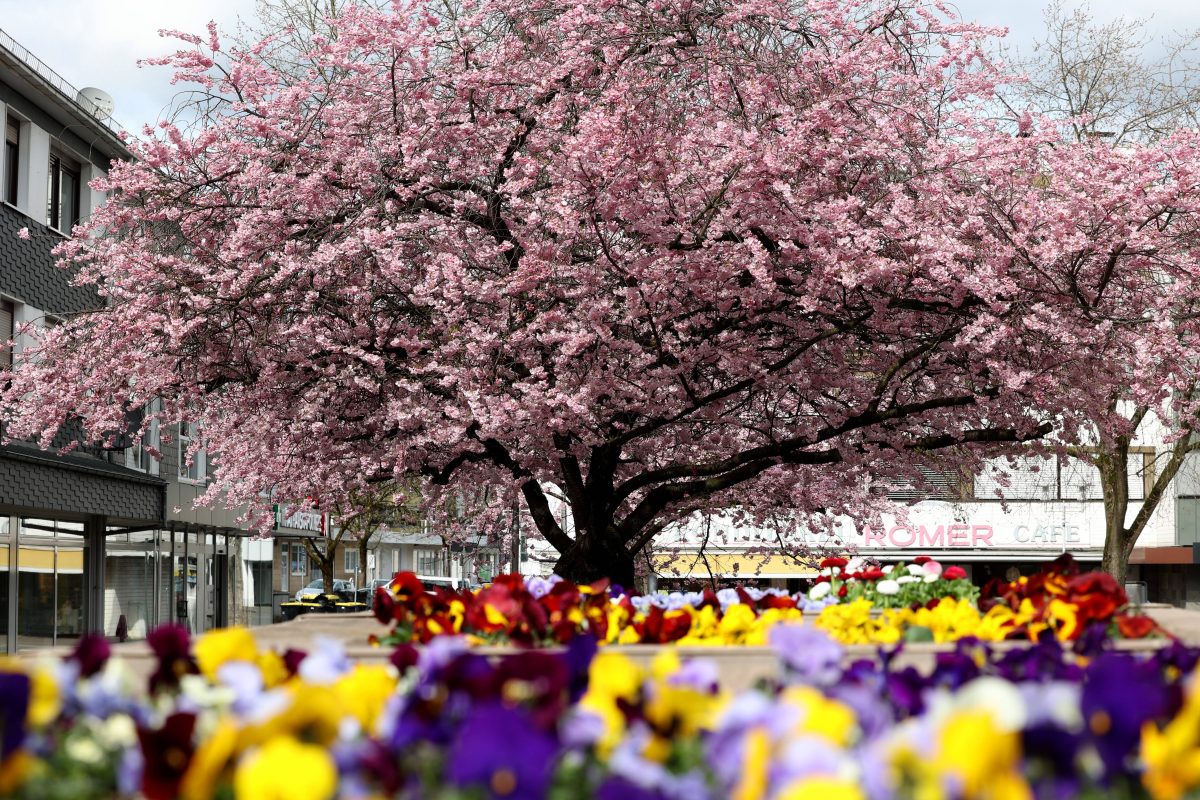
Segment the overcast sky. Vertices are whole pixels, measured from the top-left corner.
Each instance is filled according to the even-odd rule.
[[[138,59],[163,54],[174,48],[157,34],[160,29],[177,29],[203,33],[207,21],[214,20],[224,28],[235,28],[239,17],[252,18],[255,0],[35,0],[0,0],[0,28],[78,88],[95,85],[115,97],[115,119],[129,130],[138,131],[142,124],[156,120],[175,94],[176,88],[169,85],[169,72],[164,68],[135,66]],[[1091,7],[1098,19],[1107,20],[1124,13],[1151,17],[1151,27],[1156,35],[1200,27],[1200,5],[1192,0],[1093,0]],[[964,18],[1011,29],[1010,39],[1018,46],[1035,38],[1041,25],[1044,0],[958,0],[957,5]]]

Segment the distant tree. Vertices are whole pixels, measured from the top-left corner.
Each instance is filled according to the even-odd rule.
[[[257,506],[266,487],[349,505],[373,484],[420,478],[425,499],[488,485],[504,520],[516,495],[568,578],[633,580],[635,558],[667,526],[700,509],[754,518],[780,509],[872,519],[889,506],[879,483],[917,481],[932,463],[973,469],[985,456],[1052,432],[1070,443],[1109,406],[1111,385],[1124,380],[1135,402],[1151,402],[1186,378],[1175,367],[1193,298],[1200,143],[1191,134],[1125,150],[1069,143],[1035,117],[1014,137],[993,121],[999,73],[986,58],[987,33],[922,2],[755,0],[402,2],[392,13],[346,6],[326,37],[285,70],[257,48],[223,49],[215,29],[165,61],[216,98],[196,128],[164,127],[101,184],[113,197],[58,253],[110,301],[105,310],[63,323],[23,354],[0,397],[14,435],[47,434],[78,413],[90,438],[122,428],[126,407],[163,397],[162,418],[196,418],[221,461],[207,500]],[[548,490],[567,498],[571,534],[552,511]]]
[[[1101,23],[1087,5],[1067,9],[1057,0],[1044,10],[1045,34],[1027,54],[1009,53],[1014,66],[1029,79],[1013,85],[1002,95],[1015,119],[1031,110],[1063,123],[1067,138],[1081,145],[1095,140],[1119,148],[1156,143],[1184,127],[1195,129],[1200,105],[1200,32],[1178,34],[1158,42],[1151,37],[1146,19],[1121,17]],[[1192,453],[1200,447],[1195,409],[1196,380],[1200,375],[1200,352],[1189,346],[1195,335],[1188,323],[1200,310],[1193,302],[1176,306],[1177,339],[1169,351],[1147,353],[1140,357],[1181,359],[1173,366],[1180,379],[1157,393],[1140,392],[1132,383],[1138,370],[1131,365],[1128,374],[1112,372],[1108,403],[1100,409],[1101,415],[1086,425],[1086,446],[1069,448],[1071,453],[1093,462],[1098,469],[1105,510],[1106,537],[1101,567],[1123,583],[1134,546]],[[1138,469],[1137,434],[1146,422],[1166,424],[1171,436],[1167,449],[1157,452],[1151,470]],[[1143,479],[1148,487],[1141,499],[1131,501],[1130,476]],[[1164,214],[1155,224],[1179,223],[1180,208]],[[1140,504],[1131,517],[1130,502]]]
[[[367,491],[351,499],[350,505],[364,512],[357,534],[358,564],[365,581],[369,553],[373,545],[378,546],[379,538],[384,532],[398,528],[413,531],[418,529],[423,520],[420,496],[411,490],[405,492],[403,487],[394,482],[385,482],[368,487]],[[389,575],[381,575],[377,577],[392,577]]]
[[[1013,67],[1028,79],[1008,86],[1001,95],[1017,116],[1028,108],[1066,124],[1066,133],[1077,142],[1096,137],[1115,145],[1154,142],[1183,127],[1195,127],[1200,106],[1200,31],[1178,33],[1158,41],[1151,36],[1146,18],[1120,17],[1101,23],[1087,4],[1066,8],[1060,0],[1053,1],[1044,11],[1045,34],[1024,53],[1008,47],[1004,52]]]

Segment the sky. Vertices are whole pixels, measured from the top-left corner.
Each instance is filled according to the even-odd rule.
[[[0,0],[0,28],[76,87],[94,86],[109,92],[115,99],[114,119],[130,131],[139,131],[142,125],[157,120],[179,90],[169,84],[170,75],[166,67],[137,67],[138,59],[162,55],[175,49],[157,34],[161,28],[203,33],[207,22],[214,19],[222,28],[235,29],[240,18],[253,21],[255,0],[28,0]],[[1157,36],[1200,27],[1200,6],[1193,0],[1094,0],[1089,4],[1098,20],[1106,21],[1123,14],[1150,17],[1150,30]],[[1010,41],[1019,48],[1032,42],[1041,27],[1045,0],[958,0],[955,4],[964,18],[1010,29]],[[1063,0],[1069,8],[1078,4],[1076,0]]]

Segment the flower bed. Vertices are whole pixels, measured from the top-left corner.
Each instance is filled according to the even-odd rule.
[[[845,644],[892,644],[902,641],[952,642],[967,636],[991,642],[1012,639],[1036,640],[1047,630],[1063,641],[1073,641],[1086,634],[1095,637],[1143,638],[1157,632],[1153,621],[1129,608],[1124,590],[1104,573],[1081,573],[1070,556],[1064,556],[1035,576],[1008,583],[993,582],[980,593],[957,567],[946,568],[927,558],[892,568],[856,568],[843,557],[823,560],[823,573],[810,591],[793,595],[780,590],[742,588],[634,596],[603,583],[584,587],[564,580],[502,576],[484,590],[460,593],[442,588],[427,590],[412,573],[398,573],[390,587],[378,591],[373,608],[380,621],[393,626],[383,643],[428,642],[441,635],[464,634],[473,643],[532,645],[563,644],[584,633],[604,643],[633,644],[729,645],[764,644],[773,625],[805,619]]]
[[[531,649],[491,660],[472,651],[461,637],[437,637],[419,652],[412,644],[395,647],[389,664],[352,664],[338,647],[325,643],[306,653],[261,651],[245,628],[206,633],[192,648],[184,631],[168,626],[150,634],[158,665],[146,686],[137,685],[101,639],[86,638],[68,659],[27,667],[7,662],[0,673],[0,796],[68,798],[141,794],[148,798],[277,798],[323,800],[332,797],[630,799],[976,797],[1000,798],[1098,796],[1173,798],[1200,786],[1200,697],[1193,674],[1200,652],[1174,643],[1144,656],[1112,651],[1107,640],[1080,638],[1070,650],[1049,635],[1023,648],[994,651],[985,643],[963,640],[927,674],[896,666],[890,657],[843,666],[843,648],[812,625],[778,625],[769,634],[783,665],[778,679],[737,695],[721,692],[714,667],[701,660],[684,662],[667,649],[647,668],[639,668],[617,648],[598,649],[592,637],[576,635],[562,653]]]

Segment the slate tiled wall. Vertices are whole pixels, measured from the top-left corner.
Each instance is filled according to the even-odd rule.
[[[70,313],[98,308],[101,301],[91,289],[69,286],[70,272],[56,268],[51,250],[61,239],[48,229],[4,203],[0,203],[0,292],[11,295],[22,302],[52,314]],[[16,233],[27,226],[32,234],[29,239],[20,239]]]
[[[123,480],[116,477],[84,472],[22,459],[7,458],[0,451],[0,506],[49,514],[59,513],[109,516],[113,518],[151,521],[161,519],[163,511],[163,487],[152,483]]]

